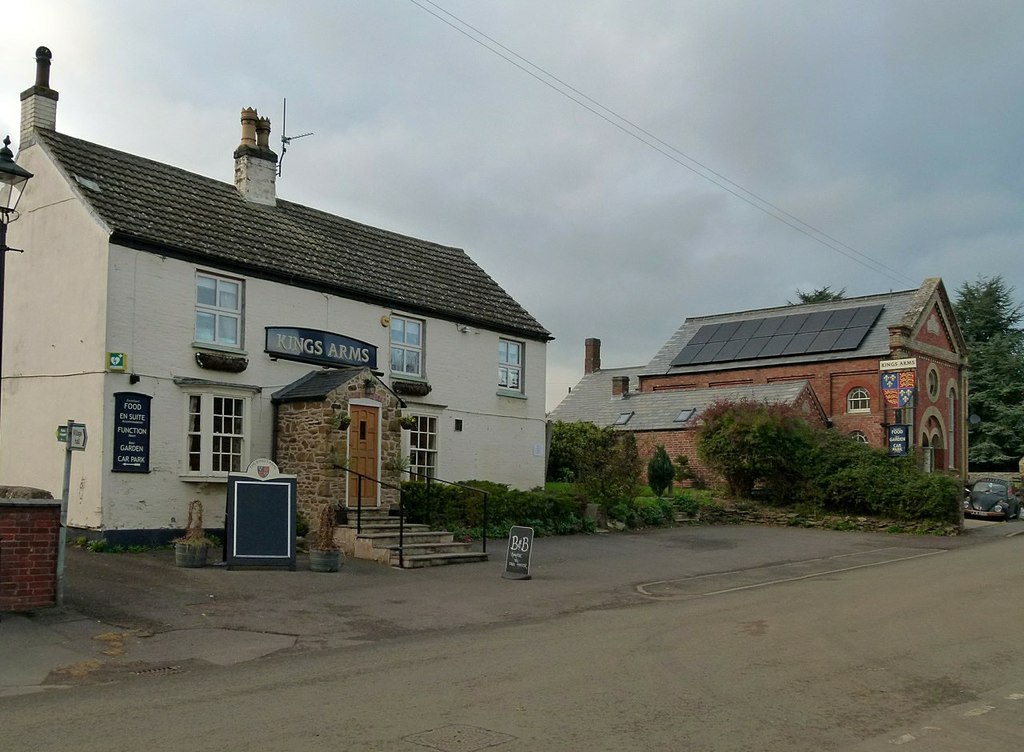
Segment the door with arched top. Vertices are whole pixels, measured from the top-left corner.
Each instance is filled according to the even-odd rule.
[[[349,410],[351,420],[348,430],[349,469],[355,472],[348,473],[347,494],[346,505],[351,509],[361,506],[365,508],[378,506],[379,486],[375,481],[379,480],[380,450],[380,405],[369,405],[350,403]]]

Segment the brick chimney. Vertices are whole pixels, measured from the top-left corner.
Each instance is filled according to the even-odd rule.
[[[612,376],[612,397],[628,397],[629,393],[629,376]]]
[[[49,87],[49,76],[52,54],[50,50],[43,45],[36,49],[36,71],[35,84],[21,93],[21,122],[19,150],[26,148],[35,142],[34,133],[36,129],[44,129],[55,130],[58,93]]]
[[[276,181],[278,156],[269,148],[270,124],[269,118],[260,118],[254,108],[244,108],[241,112],[241,142],[234,152],[235,164],[235,187],[245,199],[252,202],[272,206],[276,205]]]
[[[601,340],[596,338],[589,338],[585,340],[585,353],[584,374],[589,374],[600,370],[601,366]]]

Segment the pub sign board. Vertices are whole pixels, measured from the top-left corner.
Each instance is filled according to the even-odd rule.
[[[530,579],[530,567],[534,535],[534,529],[530,527],[514,526],[510,529],[508,547],[506,557],[505,570],[502,577],[509,579]]]
[[[265,351],[273,357],[324,366],[343,367],[366,367],[376,371],[377,365],[377,349],[375,345],[339,334],[313,329],[290,327],[266,327],[266,342]]]
[[[150,442],[151,396],[132,392],[119,392],[114,394],[113,460],[112,472],[139,473],[150,473]]]
[[[232,473],[228,475],[227,505],[225,515],[225,560],[229,569],[240,566],[296,569],[296,475],[281,475],[276,464],[267,459],[257,459],[250,464],[245,473]]]
[[[887,427],[888,439],[888,454],[891,456],[906,456],[909,452],[910,425],[904,424],[892,424]]]

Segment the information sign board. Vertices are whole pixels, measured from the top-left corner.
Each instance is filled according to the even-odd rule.
[[[150,473],[150,438],[151,396],[132,392],[120,392],[114,394],[114,420],[112,466],[112,472]]]
[[[910,426],[905,424],[892,424],[887,427],[888,439],[888,454],[891,456],[906,456],[909,452]]]
[[[505,569],[503,577],[510,579],[530,579],[530,567],[534,535],[534,529],[530,527],[518,526],[513,526],[510,530]]]
[[[252,462],[245,473],[233,473],[228,475],[227,506],[225,516],[225,559],[229,569],[240,566],[277,567],[296,570],[296,475],[281,475],[276,464],[267,459],[259,459]]]

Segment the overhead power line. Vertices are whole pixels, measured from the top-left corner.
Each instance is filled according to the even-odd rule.
[[[822,245],[879,274],[899,283],[917,284],[898,270],[888,266],[781,208],[711,168],[622,115],[607,107],[430,0],[408,0],[413,4],[530,76],[636,140],[744,202]]]

